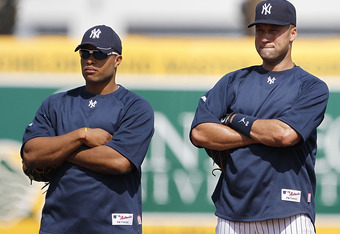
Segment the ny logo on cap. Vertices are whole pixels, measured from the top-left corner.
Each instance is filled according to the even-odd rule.
[[[269,2],[267,6],[266,2],[262,7],[262,10],[261,14],[268,15],[266,14],[271,14],[271,9],[272,7],[270,3]]]
[[[100,33],[101,35],[101,30],[99,29],[93,29],[91,32],[90,38],[94,38],[92,39],[96,38],[99,38]]]

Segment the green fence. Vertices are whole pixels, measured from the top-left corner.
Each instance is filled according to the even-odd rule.
[[[149,100],[155,110],[155,133],[143,166],[143,208],[145,212],[158,212],[213,213],[214,209],[210,196],[217,181],[217,177],[211,175],[212,165],[211,161],[203,151],[192,146],[188,137],[191,123],[199,98],[204,94],[206,90],[171,90],[137,89],[132,90]],[[45,98],[59,89],[57,88],[36,88],[2,87],[0,91],[1,110],[0,133],[0,150],[1,168],[0,193],[4,194],[10,191],[8,195],[0,197],[0,224],[9,222],[13,219],[21,219],[31,216],[34,212],[36,201],[23,201],[21,206],[11,206],[11,212],[5,209],[5,204],[9,204],[12,199],[18,203],[18,199],[27,197],[15,194],[15,191],[21,192],[26,189],[35,194],[41,194],[40,187],[35,185],[31,186],[22,174],[19,163],[14,167],[13,157],[19,158],[19,149],[22,136],[26,125],[31,122],[38,107]],[[339,106],[340,98],[340,93],[332,91],[330,95],[329,103],[325,119],[319,129],[318,149],[316,168],[318,182],[317,187],[316,201],[318,214],[340,214],[340,110]],[[5,177],[9,172],[12,173],[5,184]]]

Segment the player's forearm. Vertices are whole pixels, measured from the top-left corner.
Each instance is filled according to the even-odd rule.
[[[91,148],[81,148],[75,151],[71,156],[67,158],[67,162],[68,161],[74,164],[88,169],[99,173],[108,174],[115,174],[113,175],[125,174],[131,171],[135,166],[126,158],[118,152],[110,147],[105,145],[101,145],[103,146],[99,146]]]
[[[301,139],[301,137],[295,130],[285,123],[279,120],[275,119],[259,119],[254,122],[251,128],[250,136],[257,141],[268,146],[277,147],[287,147],[296,145]]]
[[[244,135],[253,139],[258,143],[273,147],[288,147],[296,145],[302,139],[300,135],[291,127],[287,124],[277,119],[258,119],[254,117],[242,114],[236,114],[231,117],[229,126],[234,129],[238,132]]]
[[[64,162],[65,158],[68,156],[82,145],[84,141],[84,129],[79,129],[61,136],[45,137],[39,137],[31,139],[25,143],[23,150],[23,155],[24,161],[27,167],[32,168],[42,168],[53,165],[58,165]]]
[[[193,129],[191,133],[191,137],[192,141],[195,146],[207,148],[215,150],[224,150],[236,148],[249,145],[256,143],[256,141],[239,133],[228,127],[220,124],[214,123],[203,123],[198,125]]]

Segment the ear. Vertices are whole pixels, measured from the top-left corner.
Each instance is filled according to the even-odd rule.
[[[122,60],[122,56],[121,55],[118,55],[115,57],[114,66],[116,69],[120,64]]]
[[[290,33],[290,41],[293,42],[297,37],[297,28],[295,26],[291,26]]]

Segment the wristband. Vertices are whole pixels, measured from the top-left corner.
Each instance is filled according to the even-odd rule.
[[[242,114],[236,114],[233,119],[231,123],[230,122],[230,127],[240,133],[248,137],[250,137],[250,134],[251,128],[255,120],[258,118]]]
[[[85,134],[84,138],[86,141],[87,137],[87,127],[84,128]]]

